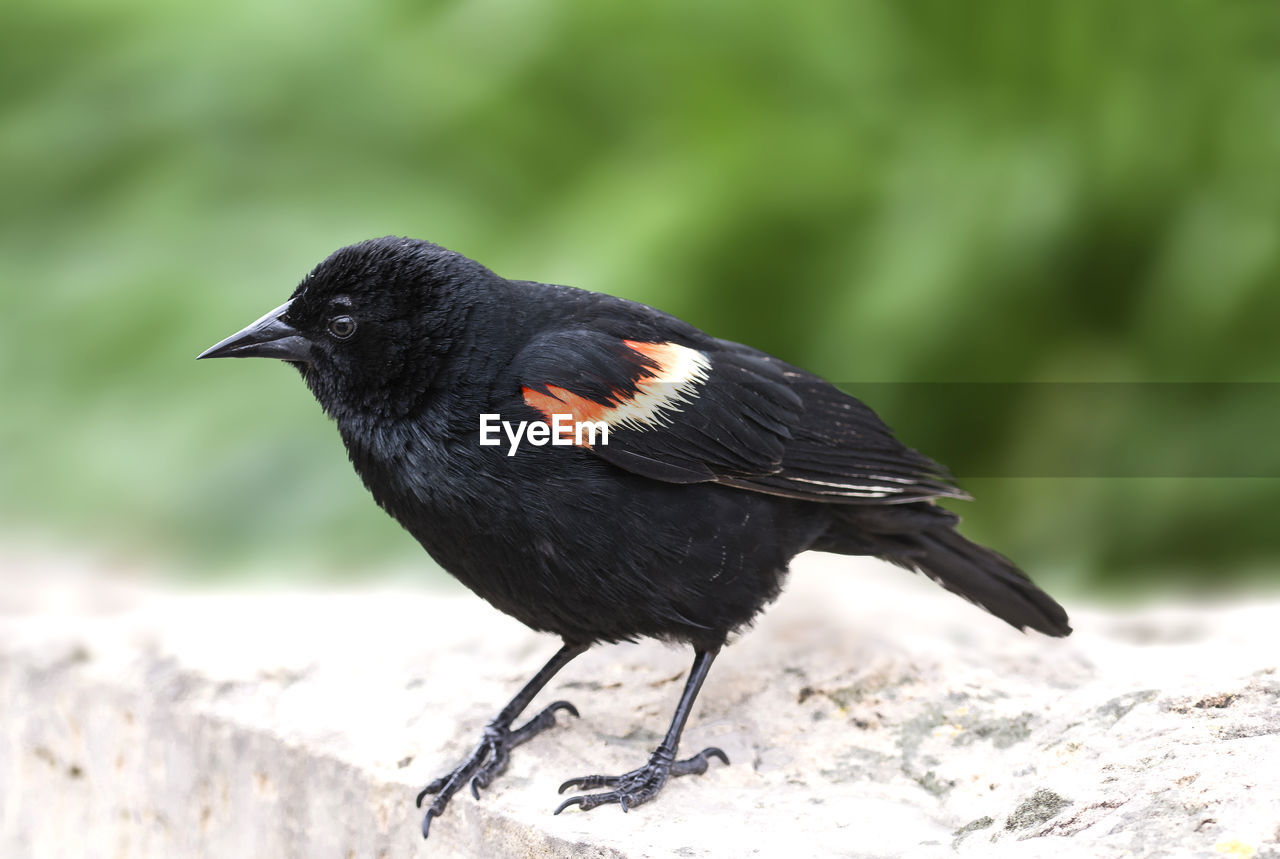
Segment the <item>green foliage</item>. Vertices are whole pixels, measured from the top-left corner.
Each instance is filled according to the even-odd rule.
[[[467,2],[17,3],[0,9],[0,277],[8,306],[1,320],[0,509],[8,529],[184,556],[214,569],[305,562],[340,568],[417,557],[417,548],[364,497],[333,432],[287,367],[191,361],[196,352],[279,303],[310,266],[341,244],[390,232],[429,238],[477,258],[504,275],[580,285],[657,304],[719,335],[749,342],[840,382],[1276,382],[1280,263],[1280,11],[1268,3],[817,2],[804,4]],[[1276,566],[1275,472],[1254,479],[992,478],[969,482],[980,502],[963,506],[971,531],[1026,563],[1092,585],[1156,584],[1172,569],[1183,583],[1211,586]],[[965,458],[997,462],[1075,418],[1028,394],[966,436]],[[1273,429],[1237,409],[1226,432],[1215,412],[1187,406],[1163,431],[1247,449],[1274,447]],[[874,404],[918,448],[949,448],[950,415],[889,398]],[[1125,445],[1159,444],[1153,431],[1093,416]]]

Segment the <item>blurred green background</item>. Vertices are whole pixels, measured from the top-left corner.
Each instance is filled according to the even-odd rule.
[[[321,576],[427,562],[416,545],[367,499],[334,432],[292,370],[265,362],[194,363],[194,354],[282,302],[303,274],[335,247],[385,233],[428,238],[477,258],[504,275],[589,287],[655,304],[721,336],[749,342],[842,383],[983,382],[1280,382],[1280,7],[1265,3],[652,2],[647,4],[459,2],[16,2],[0,8],[0,377],[0,526],[8,539],[136,557],[207,575],[283,572]],[[1255,477],[974,477],[963,482],[980,500],[963,506],[969,534],[1001,548],[1054,588],[1104,594],[1257,586],[1278,579],[1280,480],[1263,468]],[[1024,385],[976,431],[948,431],[957,415],[904,393],[912,386],[874,385],[866,395],[913,446],[996,463],[1033,443],[1052,449],[1065,417]],[[1122,443],[1140,448],[1164,432],[1238,450],[1274,451],[1273,424],[1194,403]]]

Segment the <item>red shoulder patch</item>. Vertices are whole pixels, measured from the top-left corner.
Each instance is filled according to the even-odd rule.
[[[570,414],[575,422],[607,421],[611,407],[580,396],[561,387],[549,385],[547,395],[528,387],[522,387],[522,393],[525,403],[540,412],[549,422],[554,414]]]
[[[528,387],[521,388],[525,403],[537,410],[549,421],[556,414],[569,414],[575,422],[603,422],[612,427],[624,427],[632,429],[650,429],[669,423],[669,412],[680,412],[682,405],[696,396],[696,390],[707,378],[711,364],[703,352],[670,342],[646,342],[626,340],[624,344],[630,349],[648,358],[654,366],[646,369],[631,392],[615,392],[616,403],[612,405],[601,404],[557,386],[548,386],[546,395]]]

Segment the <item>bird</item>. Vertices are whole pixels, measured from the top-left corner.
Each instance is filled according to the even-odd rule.
[[[423,837],[463,786],[477,798],[505,770],[512,750],[556,723],[556,714],[580,715],[569,701],[556,701],[516,728],[530,702],[562,668],[594,645],[655,639],[692,647],[693,662],[666,734],[645,763],[625,774],[572,777],[559,788],[579,790],[553,812],[615,804],[627,811],[655,798],[672,777],[705,773],[711,760],[730,761],[719,747],[679,758],[680,738],[709,669],[731,634],[744,629],[780,594],[791,558],[806,550],[876,557],[925,576],[1016,628],[1058,637],[1070,634],[1067,612],[1008,559],[963,537],[941,499],[969,499],[943,466],[900,442],[870,407],[821,378],[753,347],[718,338],[646,304],[572,287],[506,279],[468,257],[427,241],[389,236],[342,247],[310,270],[286,302],[197,357],[271,357],[293,365],[338,430],[352,464],[371,495],[447,571],[492,606],[540,632],[558,636],[562,646],[486,726],[470,755],[418,793]]]

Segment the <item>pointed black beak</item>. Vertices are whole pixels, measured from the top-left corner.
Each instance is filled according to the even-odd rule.
[[[286,302],[239,332],[221,341],[200,354],[196,359],[228,357],[264,357],[296,362],[309,363],[311,342],[297,330],[284,321],[283,317],[289,308],[291,302]]]

